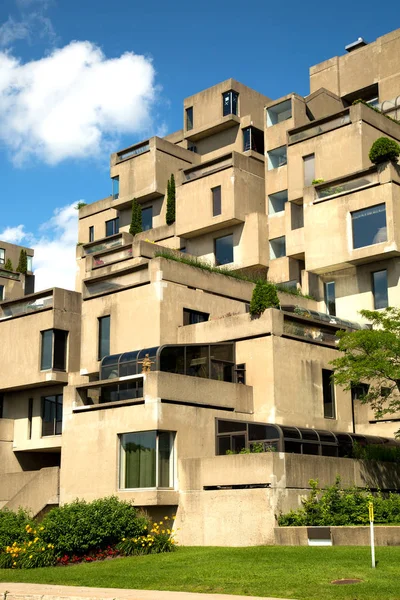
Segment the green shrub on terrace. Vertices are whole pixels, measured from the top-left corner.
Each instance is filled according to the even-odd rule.
[[[4,269],[8,271],[13,271],[13,267],[12,263],[10,259],[7,259],[4,266]]]
[[[385,162],[389,160],[397,162],[398,158],[400,154],[400,147],[398,143],[394,140],[390,139],[386,137],[379,137],[372,145],[369,153],[369,157],[372,163],[379,164]]]
[[[368,505],[371,500],[374,505],[375,523],[380,524],[400,524],[400,494],[392,494],[384,495],[380,493],[374,495],[368,490],[364,490],[354,487],[343,489],[340,483],[340,477],[336,477],[336,483],[322,491],[318,488],[318,480],[309,480],[311,490],[308,497],[302,501],[302,508],[285,514],[281,514],[277,517],[279,526],[336,526],[369,525],[369,516]]]
[[[142,211],[141,207],[135,197],[132,201],[131,223],[130,225],[129,232],[131,235],[135,235],[143,231],[142,224]]]
[[[166,221],[167,225],[171,225],[175,222],[176,214],[176,191],[174,175],[172,173],[170,180],[168,180],[167,189],[167,202],[166,217]]]
[[[250,304],[250,314],[253,316],[259,316],[268,308],[279,308],[280,305],[279,300],[275,286],[267,281],[259,280],[254,288]]]

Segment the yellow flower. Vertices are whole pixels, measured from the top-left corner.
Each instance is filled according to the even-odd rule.
[[[126,538],[122,538],[122,541],[126,541]]]
[[[165,515],[164,520],[168,520],[168,516],[166,516]]]
[[[161,521],[160,520],[159,525],[163,525],[163,521]]]
[[[46,548],[42,547],[42,551],[45,551],[45,549]]]
[[[33,543],[36,543],[39,539],[40,538],[36,537],[35,538]]]
[[[40,531],[43,531],[44,529],[44,528],[42,525],[40,528]]]
[[[29,558],[32,559],[33,557],[33,555],[30,555]]]
[[[13,562],[13,566],[16,566],[17,563],[15,562]]]

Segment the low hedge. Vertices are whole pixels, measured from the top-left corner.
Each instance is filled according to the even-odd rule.
[[[369,516],[368,503],[373,501],[375,521],[378,524],[400,524],[400,494],[392,494],[384,495],[380,493],[374,495],[369,491],[353,487],[345,489],[341,487],[340,477],[336,477],[336,483],[322,491],[318,488],[318,480],[310,480],[311,491],[306,499],[302,500],[302,508],[277,516],[278,526],[336,526],[369,525]]]

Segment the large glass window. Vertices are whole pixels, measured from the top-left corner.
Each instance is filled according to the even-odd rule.
[[[335,399],[335,395],[334,386],[333,382],[331,378],[333,373],[331,370],[323,369],[322,372],[323,401],[324,418],[329,418],[336,419]]]
[[[353,248],[355,249],[387,241],[386,216],[386,207],[384,203],[351,213],[353,234]]]
[[[48,370],[52,369],[56,370],[65,371],[66,367],[67,342],[68,332],[61,330],[54,329],[41,332],[41,370]]]
[[[280,258],[286,256],[286,245],[285,236],[281,236],[281,237],[270,240],[270,260]]]
[[[312,185],[312,182],[315,178],[315,157],[314,153],[303,157],[304,180],[304,186],[307,187]]]
[[[119,176],[112,178],[112,198],[114,199],[118,199],[119,197]]]
[[[336,316],[336,310],[335,287],[335,282],[333,281],[331,282],[326,282],[324,285],[324,291],[325,301],[327,313],[329,315]]]
[[[53,395],[51,396],[42,397],[42,436],[60,435],[62,432],[62,419],[63,395]]]
[[[223,116],[227,116],[231,114],[238,115],[238,98],[239,94],[233,90],[223,93]]]
[[[4,264],[5,262],[5,250],[1,248],[0,249],[0,264]]]
[[[222,265],[231,263],[234,261],[233,246],[233,235],[232,234],[215,239],[215,260],[217,265]]]
[[[272,194],[268,196],[269,202],[269,207],[268,214],[271,215],[279,213],[284,212],[285,208],[285,204],[287,203],[288,199],[288,190],[284,190],[279,192]]]
[[[372,282],[374,302],[374,309],[380,309],[388,307],[388,291],[387,270],[380,270],[382,271],[372,272]]]
[[[174,488],[174,462],[173,455],[174,433],[168,432],[147,431],[145,432],[129,433],[121,435],[120,474],[120,488],[125,489],[148,488]]]
[[[153,225],[153,207],[151,206],[152,207],[142,208],[141,214],[142,222],[142,230],[145,231],[152,229]]]
[[[4,300],[5,299],[5,295],[4,293],[5,287],[4,285],[0,285],[0,301]]]
[[[243,129],[243,152],[247,151],[252,150],[260,154],[264,155],[264,132],[254,127],[251,126]]]
[[[28,255],[26,258],[27,258],[27,270],[28,272],[32,272],[33,270],[33,257]]]
[[[98,318],[98,360],[100,360],[104,357],[110,354],[110,315],[102,317]]]
[[[221,214],[221,186],[218,186],[211,189],[212,195],[212,210],[213,216],[217,216]]]
[[[90,226],[89,229],[89,243],[94,241],[94,226]]]
[[[186,109],[186,130],[190,130],[193,129],[193,107],[190,107]]]
[[[106,237],[108,237],[118,233],[119,231],[119,217],[116,217],[116,218],[106,221]]]
[[[186,346],[186,375],[204,378],[209,378],[209,346]]]

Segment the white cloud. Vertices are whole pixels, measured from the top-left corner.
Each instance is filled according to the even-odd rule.
[[[53,165],[70,158],[93,158],[108,152],[121,134],[147,134],[152,125],[151,111],[156,99],[155,72],[150,59],[129,51],[118,58],[106,58],[99,47],[87,41],[75,41],[41,59],[24,64],[10,53],[0,52],[0,139],[10,150],[14,164],[21,164],[28,159],[36,158]]]
[[[76,203],[56,209],[52,217],[40,226],[38,235],[25,231],[24,225],[6,229],[0,233],[0,240],[9,241],[13,243],[22,243],[26,246],[33,247],[35,251],[33,264],[35,276],[35,290],[38,291],[53,287],[59,287],[73,290],[75,286],[76,262],[76,242],[78,238],[78,212],[75,208]]]
[[[7,227],[0,235],[0,240],[3,241],[15,244],[19,244],[26,236],[23,225],[19,225],[15,227]]]
[[[4,23],[0,25],[0,46],[4,47],[8,47],[14,42],[20,40],[26,40],[31,44],[38,38],[42,39],[47,38],[54,44],[56,36],[51,20],[44,14],[50,4],[50,0],[17,0],[16,4],[19,11],[19,20],[10,15]]]

